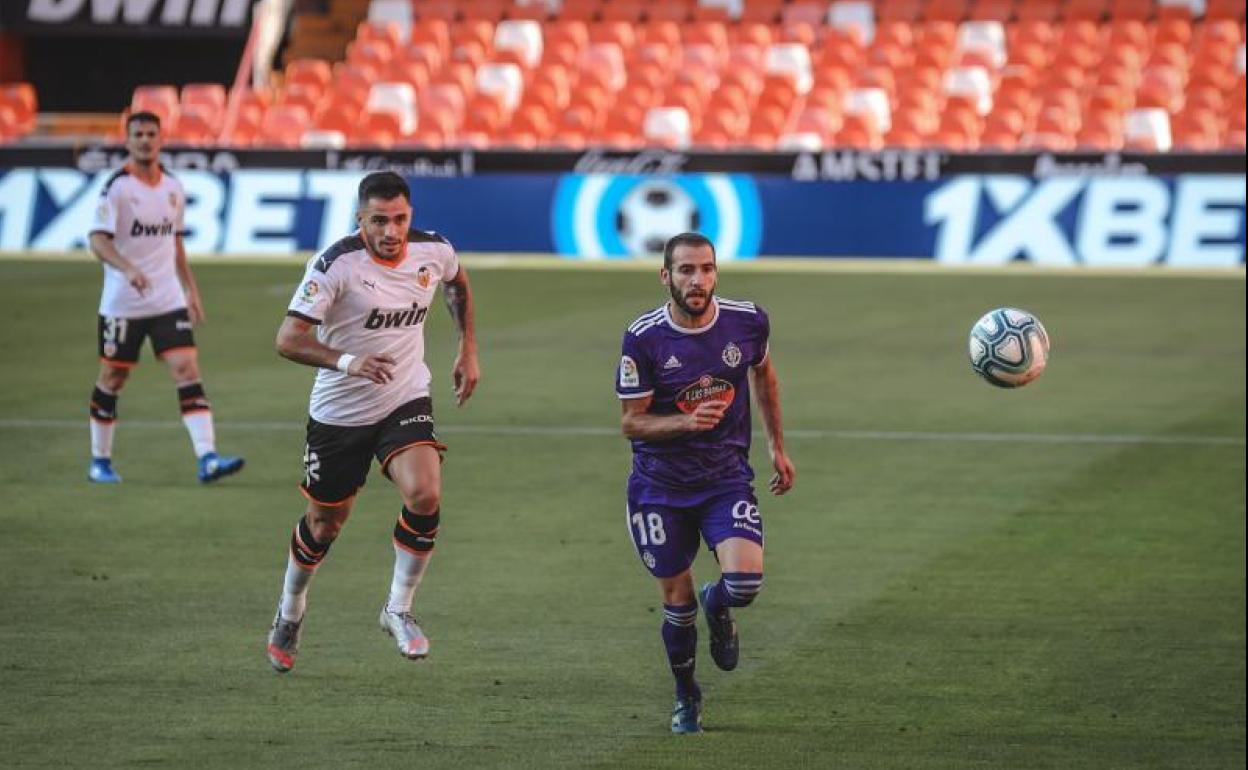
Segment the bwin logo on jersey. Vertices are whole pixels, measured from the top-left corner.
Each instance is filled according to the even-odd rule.
[[[423,322],[427,313],[427,307],[420,307],[417,303],[413,303],[411,308],[386,310],[376,308],[372,309],[364,324],[366,329],[373,330],[384,328],[394,328],[408,326],[415,326]]]
[[[650,175],[574,174],[561,178],[552,209],[552,225],[556,251],[568,257],[594,259],[658,255],[669,237],[685,231],[700,231],[714,242],[720,260],[747,259],[757,255],[762,235],[761,207],[754,181],[745,175],[729,174]]]
[[[131,237],[150,236],[168,236],[174,234],[174,226],[172,222],[165,220],[158,224],[147,224],[137,219],[133,223],[130,233]]]

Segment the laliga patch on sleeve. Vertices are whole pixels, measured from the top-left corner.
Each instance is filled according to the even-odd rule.
[[[619,385],[623,388],[632,388],[639,387],[639,376],[637,366],[634,360],[630,356],[624,355],[621,359],[619,371]]]
[[[319,286],[315,280],[308,279],[303,285],[299,291],[298,300],[301,304],[308,305],[314,303],[319,292]]]

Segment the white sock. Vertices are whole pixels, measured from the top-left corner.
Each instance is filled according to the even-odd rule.
[[[89,422],[90,426],[91,450],[93,458],[111,458],[114,433],[117,421],[105,422],[92,419]]]
[[[296,622],[301,620],[306,609],[307,593],[311,581],[315,574],[315,570],[309,570],[301,566],[292,555],[288,559],[288,564],[285,576],[283,593],[281,601],[280,614],[284,620]]]
[[[191,439],[196,457],[200,457],[204,455],[215,451],[215,436],[212,411],[204,410],[183,414],[182,419]]]
[[[398,613],[410,612],[415,593],[421,581],[432,551],[418,555],[396,545],[394,548],[396,557],[391,588],[386,608],[387,612]]]

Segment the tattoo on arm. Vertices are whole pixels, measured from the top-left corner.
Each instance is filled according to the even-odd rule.
[[[461,334],[468,330],[471,322],[470,303],[470,296],[466,285],[456,282],[443,285],[444,301],[453,320]]]

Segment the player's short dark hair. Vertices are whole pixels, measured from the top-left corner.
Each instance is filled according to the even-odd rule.
[[[139,111],[129,115],[126,120],[126,128],[127,132],[130,130],[131,126],[137,123],[149,123],[154,124],[159,128],[161,125],[161,121],[158,115],[149,111]]]
[[[664,268],[670,271],[672,266],[674,251],[681,245],[695,247],[706,246],[710,247],[714,257],[716,254],[714,245],[710,239],[704,235],[694,232],[684,232],[669,238],[664,247]]]
[[[361,180],[358,190],[358,202],[362,207],[369,199],[390,200],[401,196],[410,203],[410,189],[405,179],[400,175],[392,171],[379,171],[368,174]]]

